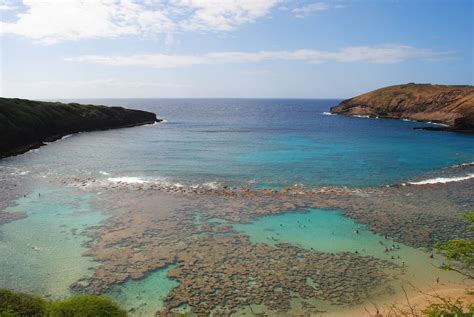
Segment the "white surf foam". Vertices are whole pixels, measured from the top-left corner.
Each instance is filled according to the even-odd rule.
[[[100,174],[103,175],[107,176],[111,174],[110,173],[103,171],[99,171]]]
[[[321,114],[330,116],[335,115],[335,114],[328,112],[324,112]]]
[[[108,178],[107,180],[114,183],[121,183],[136,184],[140,184],[149,183],[149,181],[144,180],[138,177],[116,177],[114,178]]]
[[[445,127],[449,127],[449,125],[441,123],[434,122],[428,121],[427,123],[429,124],[441,126]]]
[[[70,134],[66,135],[62,137],[61,138],[56,140],[52,142],[44,142],[44,144],[48,145],[53,143],[58,142],[62,140],[64,140],[72,136],[73,136],[73,134]]]
[[[221,185],[217,182],[214,181],[212,182],[203,183],[202,186],[206,188],[213,189],[219,189]]]
[[[441,184],[453,182],[457,182],[466,180],[474,178],[474,173],[472,173],[465,176],[455,177],[441,177],[429,179],[424,180],[416,182],[409,182],[409,184],[414,185],[438,184]]]
[[[370,116],[368,115],[353,115],[353,117],[362,118],[370,118]]]

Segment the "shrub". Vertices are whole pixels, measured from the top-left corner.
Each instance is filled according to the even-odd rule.
[[[63,300],[55,301],[47,301],[38,296],[14,292],[4,289],[0,289],[0,317],[127,317],[127,312],[109,298],[101,296],[90,296],[86,295],[74,296]]]
[[[48,308],[48,317],[94,317],[98,316],[105,317],[111,316],[112,317],[123,317],[127,316],[127,312],[121,308],[111,300],[105,297],[99,296],[92,296],[82,295],[69,298],[64,300],[51,303]]]
[[[47,302],[41,298],[37,296],[21,293],[15,293],[11,291],[4,289],[0,289],[0,317],[29,317],[44,316],[47,304]]]

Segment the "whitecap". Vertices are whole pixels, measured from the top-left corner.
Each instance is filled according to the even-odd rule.
[[[424,180],[416,182],[409,182],[409,184],[414,185],[438,184],[442,184],[446,183],[463,181],[466,180],[474,178],[474,173],[469,174],[465,176],[453,177],[441,177],[429,179]]]
[[[211,182],[203,183],[202,186],[210,189],[219,189],[220,185],[218,182],[212,181],[214,182]]]
[[[111,182],[118,183],[123,183],[136,184],[140,184],[149,183],[149,182],[138,177],[116,177],[114,178],[108,178],[107,180]]]
[[[100,174],[106,176],[110,175],[110,173],[103,171],[99,171]]]
[[[330,112],[324,112],[321,114],[330,116],[334,115],[336,115]]]

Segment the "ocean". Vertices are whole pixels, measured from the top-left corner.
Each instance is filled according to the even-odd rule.
[[[155,112],[163,121],[157,124],[130,128],[74,134],[30,152],[0,161],[0,179],[19,183],[18,187],[3,187],[3,199],[18,191],[7,212],[26,212],[27,218],[0,225],[0,286],[60,298],[74,293],[70,286],[93,275],[106,263],[111,262],[106,251],[114,240],[114,249],[126,248],[131,256],[118,266],[132,275],[100,291],[116,299],[136,316],[147,316],[166,308],[168,294],[188,280],[198,281],[199,276],[187,275],[180,271],[187,260],[179,258],[182,253],[204,251],[175,246],[190,241],[180,235],[168,240],[178,228],[199,240],[203,234],[217,244],[231,236],[244,236],[248,244],[279,248],[278,243],[285,243],[306,250],[328,253],[353,252],[403,266],[406,271],[403,279],[425,285],[439,277],[457,281],[460,277],[451,272],[438,272],[426,255],[427,251],[395,236],[383,237],[383,228],[376,232],[370,220],[352,219],[340,208],[318,208],[294,204],[289,197],[283,201],[275,200],[278,212],[254,214],[262,202],[250,207],[235,207],[242,202],[231,202],[241,218],[231,221],[229,202],[205,193],[195,199],[189,196],[195,188],[220,192],[245,189],[257,192],[295,188],[303,192],[323,188],[357,192],[358,198],[371,195],[371,191],[394,190],[385,196],[401,202],[399,187],[413,188],[407,197],[422,191],[426,184],[449,186],[467,181],[467,193],[474,177],[474,140],[472,135],[413,129],[434,125],[427,123],[330,115],[329,108],[338,104],[341,100],[311,99],[82,99],[69,101],[127,107]],[[466,197],[443,197],[443,207],[457,211],[473,207]],[[139,237],[130,244],[127,239],[107,240],[120,219],[120,228],[125,227]],[[328,302],[329,294],[322,303],[317,297],[311,304],[331,311],[353,304]],[[282,313],[266,307],[264,300],[249,310],[277,315]],[[300,312],[306,310],[299,299],[292,297],[291,310]],[[148,258],[150,253],[161,253],[153,245],[177,255]],[[164,189],[172,198],[170,202],[153,193]],[[235,314],[248,313],[248,304],[233,309]],[[147,235],[155,218],[158,232]],[[138,276],[123,266],[140,267]],[[204,225],[217,226],[221,231],[203,230]],[[176,308],[193,311],[192,302]],[[171,222],[182,214],[187,214],[178,222]],[[376,296],[385,298],[387,292],[381,291]],[[181,199],[178,189],[184,189],[186,193]],[[139,261],[133,258],[137,253],[144,257]],[[164,226],[158,219],[174,224]],[[283,229],[283,224],[292,224],[291,228]],[[208,268],[215,264],[204,262]],[[140,239],[149,243],[142,246]]]

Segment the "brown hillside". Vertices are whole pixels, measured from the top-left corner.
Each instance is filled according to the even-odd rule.
[[[367,115],[373,117],[377,117],[437,122],[446,124],[450,126],[451,130],[474,131],[474,86],[451,86],[424,84],[411,84],[391,86],[375,90],[341,102],[338,106],[331,108],[331,113],[346,115]]]

